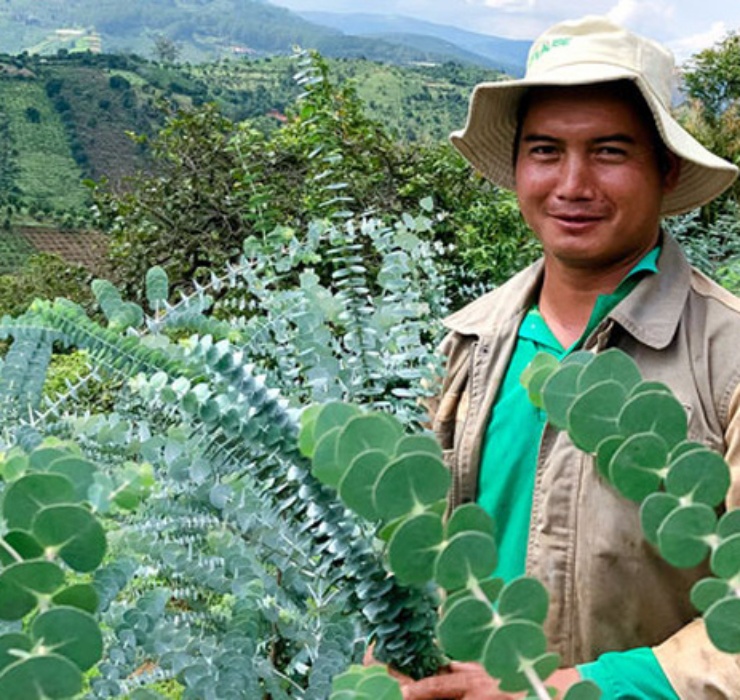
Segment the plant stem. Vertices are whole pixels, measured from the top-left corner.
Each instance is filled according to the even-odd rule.
[[[550,696],[543,681],[539,677],[531,666],[527,666],[524,671],[525,674],[530,685],[537,696],[538,700],[551,700]]]
[[[17,562],[22,562],[24,561],[20,554],[11,546],[3,539],[0,539],[0,546]]]

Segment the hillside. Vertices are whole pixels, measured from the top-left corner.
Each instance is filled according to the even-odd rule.
[[[160,127],[168,110],[215,101],[225,115],[234,121],[249,120],[261,130],[277,129],[300,90],[293,78],[298,66],[294,57],[230,60],[194,65],[164,64],[130,56],[84,54],[46,56],[0,56],[0,201],[8,225],[31,225],[40,221],[66,222],[69,227],[88,216],[89,190],[82,181],[107,179],[114,188],[125,188],[127,176],[147,167],[146,143],[130,135],[151,135]],[[385,125],[399,140],[441,140],[464,123],[470,86],[495,75],[489,70],[453,63],[404,67],[361,60],[329,60],[334,82],[352,81],[367,107],[368,114]]]
[[[472,47],[485,44],[485,38],[474,35],[453,39],[419,22],[414,29],[385,29],[382,35],[360,36],[357,31],[346,32],[335,26],[326,26],[263,0],[82,0],[6,0],[0,7],[0,46],[9,54],[24,52],[52,55],[60,50],[134,54],[193,62],[201,62],[236,56],[260,57],[290,53],[293,45],[316,49],[326,56],[364,59],[403,64],[457,60],[515,73],[524,64],[508,49],[480,52]]]
[[[526,58],[531,42],[479,34],[457,28],[397,15],[357,13],[348,12],[344,13],[305,11],[299,15],[316,24],[333,28],[346,34],[361,37],[372,37],[429,50],[434,46],[462,61],[494,66],[510,75],[518,77],[523,74]]]

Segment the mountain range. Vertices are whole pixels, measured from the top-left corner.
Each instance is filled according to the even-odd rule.
[[[0,51],[7,54],[28,53],[54,54],[60,50],[136,54],[152,57],[204,62],[232,56],[260,57],[290,53],[294,45],[315,49],[328,57],[359,58],[398,64],[459,62],[477,65],[516,76],[523,72],[529,42],[489,36],[405,17],[359,13],[294,12],[261,0],[86,0],[6,0],[0,6]]]

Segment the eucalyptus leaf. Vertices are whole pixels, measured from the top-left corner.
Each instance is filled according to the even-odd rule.
[[[740,534],[740,508],[735,508],[724,513],[718,522],[717,533],[721,539],[728,538],[736,534]]]
[[[323,434],[332,429],[338,427],[344,427],[351,418],[362,414],[358,406],[344,402],[328,402],[311,408],[302,415],[302,422],[306,425],[310,424],[313,417],[313,428],[316,439],[320,438]]]
[[[680,506],[679,500],[673,495],[662,492],[657,492],[648,496],[643,502],[640,508],[640,518],[642,530],[646,540],[657,548],[658,546],[658,532],[662,524],[669,514]]]
[[[740,598],[736,597],[721,599],[709,608],[704,617],[707,633],[713,644],[721,651],[731,654],[740,654]]]
[[[0,674],[0,697],[4,700],[58,700],[75,697],[82,691],[82,674],[74,664],[62,656],[51,653],[41,656],[30,656],[6,667]]]
[[[493,538],[495,531],[495,523],[489,514],[481,507],[478,504],[472,503],[461,505],[454,509],[446,525],[446,535],[448,539],[452,538],[456,534],[468,531],[474,531],[489,535]]]
[[[394,456],[417,452],[425,452],[442,459],[442,449],[437,440],[433,436],[420,434],[418,435],[405,435],[400,438],[396,445]]]
[[[730,487],[730,472],[726,462],[721,455],[708,449],[701,450],[697,449],[680,455],[671,465],[666,480],[666,490],[680,498],[690,497],[692,502],[705,504],[713,508],[723,502]]]
[[[602,696],[602,691],[592,680],[582,680],[570,687],[562,700],[599,700]]]
[[[31,639],[25,634],[18,632],[10,632],[0,636],[0,671],[12,663],[14,663],[25,653],[30,652],[33,644]],[[20,656],[17,652],[21,652]]]
[[[614,435],[604,439],[598,444],[596,452],[595,464],[598,472],[605,479],[610,482],[611,481],[610,466],[612,460],[615,454],[623,444],[627,438],[621,435]]]
[[[735,534],[728,538],[721,541],[712,554],[710,561],[711,570],[717,576],[723,579],[730,580],[736,578],[740,572],[740,534]]]
[[[41,597],[53,595],[64,585],[64,575],[60,567],[49,561],[31,561],[13,564],[0,571],[0,620],[20,620],[35,608]]]
[[[511,681],[524,677],[524,674],[512,673],[512,669],[518,669],[527,662],[531,662],[543,656],[546,652],[547,642],[541,627],[531,621],[514,621],[501,626],[492,633],[484,650],[483,665],[488,673],[497,678],[510,677]]]
[[[639,502],[658,489],[662,482],[662,474],[666,467],[668,456],[668,448],[661,436],[655,433],[636,433],[627,438],[614,454],[609,464],[609,473],[611,482],[624,497]]]
[[[91,614],[72,607],[56,607],[42,613],[35,618],[31,626],[31,636],[46,648],[70,660],[83,672],[89,670],[103,657],[103,641],[101,632],[97,622]]]
[[[686,440],[679,443],[671,449],[669,457],[669,462],[673,463],[679,459],[683,455],[696,450],[706,450],[707,448],[704,444],[690,440]]]
[[[102,561],[106,551],[106,537],[102,526],[98,520],[89,510],[77,505],[56,505],[41,509],[34,518],[32,525],[32,533],[45,548],[53,548],[67,565],[76,571],[84,572],[91,571],[98,567]]]
[[[593,355],[589,362],[585,364],[578,381],[578,389],[580,393],[605,381],[616,381],[623,387],[625,396],[643,379],[635,362],[629,355],[615,348],[611,348]]]
[[[520,381],[531,396],[534,391],[529,388],[535,375],[539,375],[537,381],[538,389],[548,376],[558,368],[558,361],[556,357],[550,353],[544,352],[538,352],[524,370],[520,377]]]
[[[439,642],[443,650],[450,658],[460,661],[478,661],[482,659],[485,647],[494,628],[493,619],[493,610],[488,603],[468,594],[458,600],[445,612],[437,626],[437,634]]]
[[[691,602],[701,613],[706,612],[713,605],[717,602],[733,594],[733,590],[727,581],[713,578],[700,579],[692,588],[691,593]]]
[[[342,428],[337,443],[337,460],[340,465],[349,465],[354,458],[360,453],[370,449],[378,449],[389,454],[394,454],[396,444],[403,434],[402,424],[390,416],[380,413],[358,415],[349,419]],[[320,414],[317,423],[322,418]]]
[[[82,457],[69,455],[68,456],[57,458],[48,465],[48,472],[62,475],[68,478],[73,484],[76,498],[80,501],[85,501],[88,497],[88,492],[93,483],[94,476],[98,470],[96,464]]]
[[[658,530],[658,544],[661,554],[669,563],[679,568],[686,568],[699,565],[709,553],[708,537],[714,533],[717,522],[717,517],[713,509],[703,504],[695,504],[688,506],[682,506],[674,510],[667,516]]]
[[[39,446],[28,455],[29,466],[31,471],[47,471],[52,462],[58,459],[72,456],[68,448],[61,446]]]
[[[547,614],[549,597],[545,588],[539,580],[529,577],[523,577],[513,580],[505,585],[499,597],[497,607],[498,614],[503,618],[505,622],[525,620],[539,624],[543,623]]]
[[[378,477],[373,494],[375,507],[382,519],[388,521],[438,501],[446,496],[450,486],[451,478],[449,472],[440,459],[427,453],[409,453],[396,458],[388,464]]]
[[[626,402],[619,417],[619,425],[621,433],[628,435],[639,433],[653,433],[659,435],[665,442],[669,450],[687,439],[687,419],[686,412],[681,403],[671,394],[667,394],[662,391],[650,391],[634,396]]]
[[[557,368],[557,360],[553,357],[554,364],[550,366],[543,366],[529,376],[526,386],[530,402],[539,409],[545,409],[543,393],[543,389]]]
[[[321,434],[316,443],[312,459],[312,473],[321,482],[336,489],[344,473],[345,467],[349,467],[349,463],[342,464],[338,461],[337,452],[337,443],[343,427],[335,427]]]
[[[423,585],[432,579],[434,570],[434,563],[443,539],[443,528],[441,516],[425,513],[407,519],[399,525],[391,537],[388,546],[388,560],[391,569],[399,581],[407,585]]]
[[[513,669],[507,674],[501,678],[499,686],[502,691],[513,692],[531,690],[530,680],[525,673],[519,672],[529,668],[532,673],[541,679],[546,679],[560,666],[560,658],[558,654],[554,653],[546,653],[536,659],[523,662],[521,668]]]
[[[578,393],[578,379],[584,366],[577,363],[563,364],[559,369],[550,375],[542,390],[542,402],[549,421],[556,429],[566,430],[568,426],[568,412]]]
[[[378,477],[389,461],[386,453],[379,450],[368,450],[355,457],[348,469],[341,478],[338,485],[338,492],[341,498],[348,507],[361,516],[371,521],[377,520],[379,516],[374,504],[373,492]]]
[[[492,535],[474,531],[463,531],[453,535],[450,539],[446,540],[434,563],[434,580],[441,587],[449,591],[453,591],[467,586],[471,579],[475,581],[489,577],[495,569],[498,560],[496,544]]]
[[[568,412],[568,432],[574,444],[585,452],[592,453],[596,452],[598,446],[604,439],[621,434],[618,425],[618,417],[624,403],[626,391],[622,383],[611,379],[590,386],[574,400]]]
[[[11,530],[2,538],[5,544],[5,547],[0,541],[0,564],[6,566],[18,561],[10,550],[25,560],[41,558],[44,552],[43,548],[33,535],[23,530]]]
[[[93,614],[99,610],[100,600],[96,587],[86,583],[75,583],[61,590],[53,595],[52,601],[55,605],[73,607],[86,612]]]
[[[32,473],[24,476],[10,485],[5,492],[3,504],[3,510],[7,525],[11,529],[29,530],[33,519],[37,512],[45,506],[55,504],[80,502],[75,493],[74,486],[70,480],[62,475],[43,473]]]

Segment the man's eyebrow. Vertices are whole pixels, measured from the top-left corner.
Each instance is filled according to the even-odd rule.
[[[619,133],[610,134],[591,139],[594,144],[607,143],[611,143],[615,142],[628,144],[632,144],[636,143],[635,138],[625,133],[617,132]],[[566,139],[559,138],[546,134],[531,133],[522,136],[521,142],[550,142],[554,143],[562,141]]]

